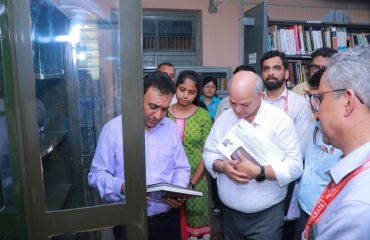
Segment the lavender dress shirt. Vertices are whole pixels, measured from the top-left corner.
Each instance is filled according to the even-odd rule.
[[[190,166],[182,146],[178,130],[176,124],[172,121],[165,117],[158,125],[148,131],[145,131],[145,143],[146,181],[147,185],[163,182],[186,187],[190,178]],[[103,128],[100,135],[90,171],[88,177],[89,185],[94,188],[99,192],[101,198],[110,202],[125,202],[125,195],[120,193],[121,187],[125,181],[123,159],[122,116],[118,116],[107,123]],[[148,216],[154,215],[168,211],[171,208],[167,204],[148,201]]]

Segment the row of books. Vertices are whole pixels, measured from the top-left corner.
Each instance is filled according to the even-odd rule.
[[[309,74],[309,65],[308,65],[301,61],[291,61],[293,62],[289,62],[289,78],[287,82],[287,86],[288,88],[292,88],[296,85],[300,83],[308,80]]]
[[[269,26],[268,39],[268,50],[278,50],[283,52],[288,55],[309,55],[315,50],[324,46],[338,50],[340,52],[349,47],[353,47],[359,45],[367,45],[370,41],[370,33],[347,33],[346,27],[336,27],[332,26],[326,27],[304,26],[300,25],[294,25],[283,28],[281,28],[276,25]]]

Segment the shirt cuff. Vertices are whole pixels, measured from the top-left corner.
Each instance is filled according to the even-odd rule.
[[[124,196],[121,192],[121,187],[124,182],[124,180],[116,177],[114,177],[113,180],[113,193],[114,193],[119,196],[123,197]]]
[[[287,185],[291,182],[291,179],[290,174],[286,166],[281,162],[272,162],[274,163],[270,163],[270,165],[272,168],[275,174],[277,182],[280,187],[283,187]]]

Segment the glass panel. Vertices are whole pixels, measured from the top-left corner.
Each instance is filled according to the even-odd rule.
[[[119,182],[123,182],[123,164],[119,181],[107,180],[100,176],[95,185],[106,191],[100,193],[103,197],[110,193],[116,197],[107,197],[103,201],[95,189],[89,186],[88,176],[101,130],[105,123],[119,115],[121,111],[120,88],[119,27],[119,20],[118,0],[72,1],[31,0],[33,62],[35,75],[35,85],[37,116],[41,162],[42,160],[44,188],[47,210],[51,211],[112,203],[123,203],[122,196],[116,190]],[[123,149],[119,150],[117,158],[122,158]]]
[[[104,228],[96,230],[88,231],[75,232],[71,233],[66,233],[49,237],[50,240],[110,240],[115,239],[114,236],[116,236],[121,237],[118,239],[127,239],[127,237],[126,226],[121,225],[123,226],[118,226],[114,227]]]
[[[2,54],[0,47],[0,212],[15,212],[15,198],[11,167],[10,149],[8,135],[8,130],[7,125],[5,104],[3,71]],[[0,37],[0,42],[2,39]]]

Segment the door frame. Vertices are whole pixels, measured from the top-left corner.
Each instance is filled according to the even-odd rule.
[[[143,117],[143,90],[142,77],[142,69],[141,58],[142,54],[141,43],[142,21],[141,1],[133,0],[119,0],[120,14],[120,56],[130,56],[121,58],[122,116],[123,126],[131,126],[123,129],[124,143],[124,158],[129,160],[125,162],[126,204],[115,204],[65,210],[61,211],[46,211],[46,205],[42,175],[42,165],[40,157],[38,140],[36,113],[35,92],[29,90],[34,88],[34,76],[32,60],[32,54],[30,5],[29,1],[7,1],[10,14],[9,21],[11,25],[9,30],[11,37],[14,72],[13,76],[15,100],[14,108],[17,109],[16,136],[19,144],[18,148],[21,177],[21,189],[23,197],[28,235],[27,239],[48,239],[50,235],[72,232],[84,231],[118,225],[126,225],[129,239],[147,239],[146,200],[144,138],[144,134]]]

